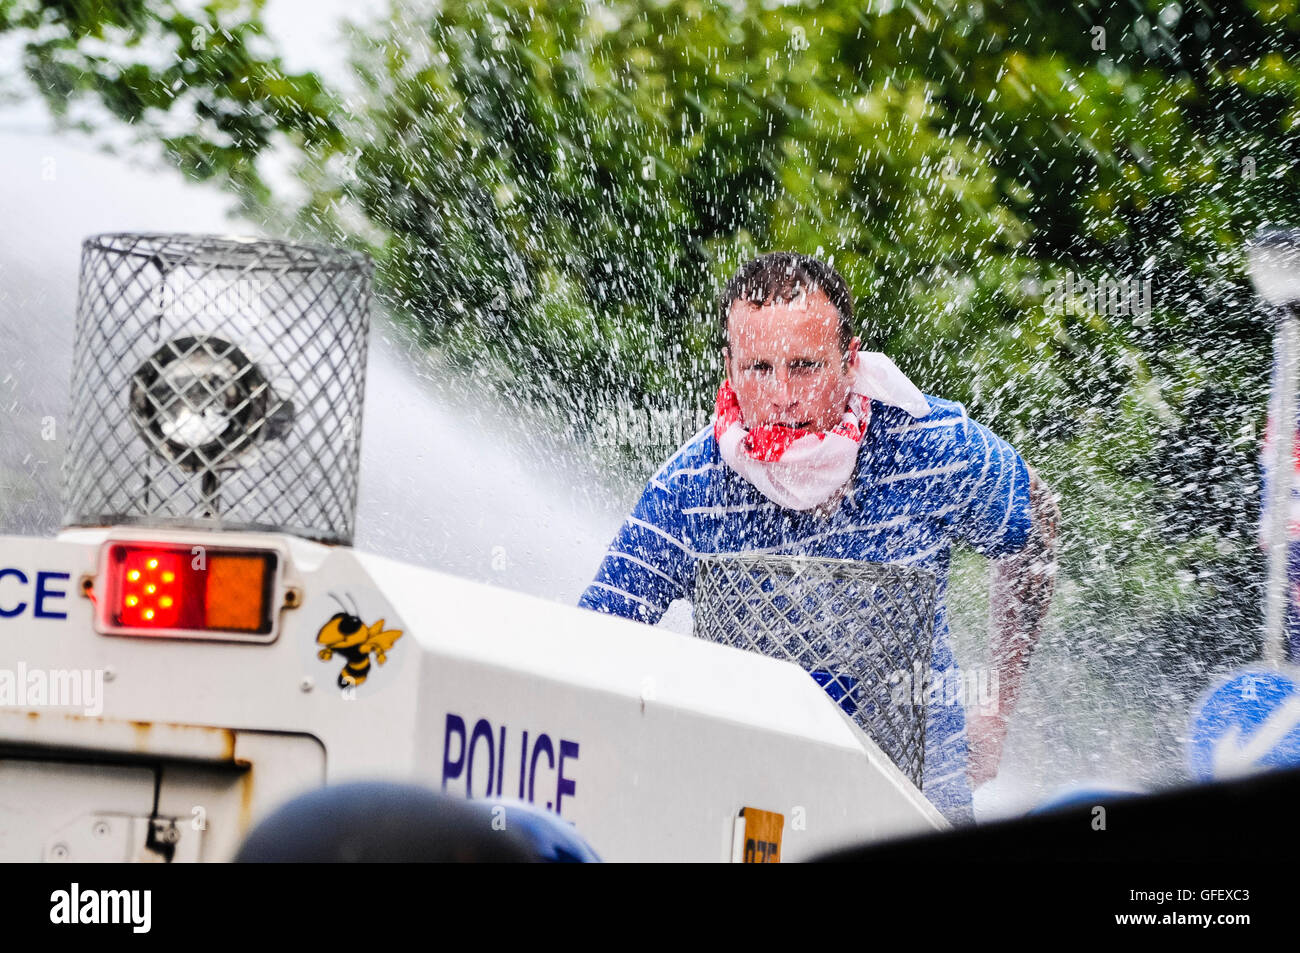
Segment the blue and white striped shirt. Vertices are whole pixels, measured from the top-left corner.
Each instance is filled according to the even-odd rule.
[[[1028,465],[1010,445],[968,416],[962,404],[927,396],[933,412],[917,420],[901,409],[874,401],[851,489],[829,517],[780,508],[722,461],[711,425],[694,436],[654,475],[608,550],[595,578],[578,603],[583,607],[654,624],[674,599],[691,598],[697,555],[765,552],[916,565],[931,570],[938,579],[938,604],[932,652],[932,673],[942,686],[957,675],[948,635],[945,597],[952,544],[964,542],[991,559],[1013,553],[1025,546],[1030,526]],[[965,773],[967,754],[964,710],[960,703],[928,706],[923,791],[953,821],[972,820],[971,796]]]

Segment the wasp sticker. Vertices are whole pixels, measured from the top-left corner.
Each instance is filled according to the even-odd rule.
[[[331,597],[341,608],[320,625],[315,636],[315,655],[319,663],[330,663],[334,670],[330,676],[346,698],[354,697],[361,686],[384,679],[380,670],[396,652],[395,645],[403,635],[402,628],[389,627],[385,618],[366,615],[350,593],[343,594],[352,605],[330,592]]]

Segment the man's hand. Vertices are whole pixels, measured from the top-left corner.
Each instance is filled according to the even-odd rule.
[[[987,713],[977,710],[968,715],[968,733],[970,752],[968,775],[973,787],[977,787],[996,777],[1001,758],[1003,746],[1008,726],[1005,718],[999,713]]]
[[[1031,530],[1025,546],[1020,552],[995,561],[991,590],[991,660],[997,680],[996,709],[970,714],[968,731],[970,751],[968,774],[973,785],[978,786],[997,776],[1009,718],[1018,700],[1021,679],[1040,636],[1054,590],[1056,570],[1056,544],[1060,514],[1050,489],[1030,467]]]

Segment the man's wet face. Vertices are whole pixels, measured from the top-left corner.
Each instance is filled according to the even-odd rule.
[[[727,373],[738,398],[745,427],[783,425],[819,431],[831,429],[841,421],[853,376],[851,361],[847,366],[839,335],[839,316],[834,306],[822,291],[816,290],[788,302],[777,301],[758,306],[742,301],[734,302],[729,315]],[[850,349],[856,355],[856,340]]]

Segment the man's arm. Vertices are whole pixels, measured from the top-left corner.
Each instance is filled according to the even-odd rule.
[[[1060,514],[1051,490],[1031,467],[1029,471],[1031,525],[1025,546],[1019,552],[994,561],[990,596],[991,612],[990,655],[998,686],[996,708],[992,711],[977,710],[971,713],[969,730],[971,745],[970,773],[973,784],[980,785],[997,775],[1009,718],[1018,700],[1023,676],[1040,635],[1053,594],[1057,568],[1056,551]]]
[[[579,600],[580,607],[652,624],[657,622],[672,600],[686,596],[694,571],[694,556],[682,538],[683,529],[680,508],[673,494],[656,479],[652,479],[634,509],[612,542],[592,582]]]

